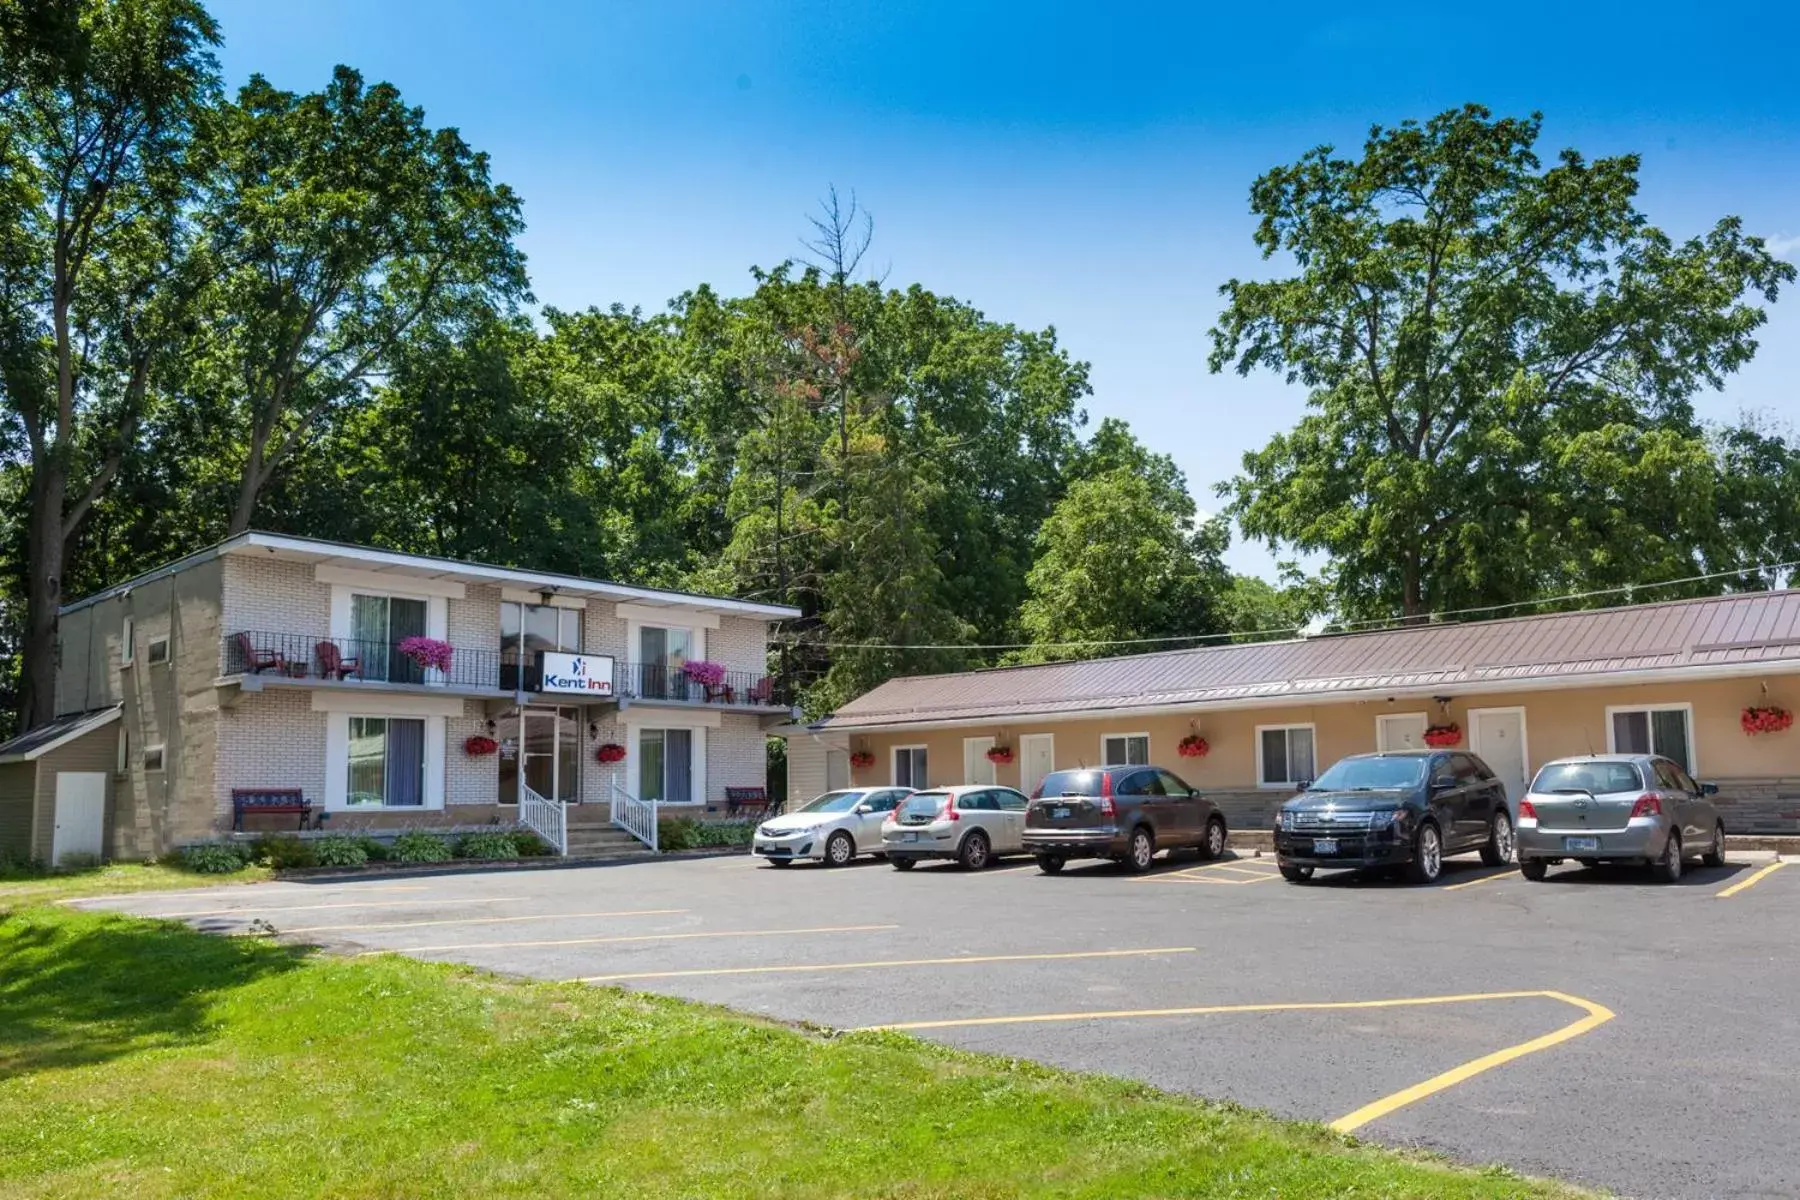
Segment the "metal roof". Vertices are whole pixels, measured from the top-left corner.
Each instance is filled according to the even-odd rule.
[[[1327,702],[1396,693],[1495,685],[1542,686],[1709,669],[1718,674],[1748,674],[1773,664],[1800,671],[1800,589],[1461,623],[1442,623],[1276,642],[1236,644],[1092,660],[897,678],[848,703],[824,723],[827,728],[846,729],[1009,719],[1014,717],[1163,708],[1185,709],[1294,701]]]
[[[62,716],[26,732],[0,745],[0,764],[33,761],[52,750],[106,725],[119,717],[120,707],[115,705],[106,708]]]

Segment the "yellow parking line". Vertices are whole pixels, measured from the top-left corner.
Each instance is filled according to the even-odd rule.
[[[143,891],[102,895],[87,895],[56,901],[60,905],[76,908],[116,901],[152,899],[174,901],[207,899],[220,894],[221,888],[150,892]],[[360,891],[379,891],[384,892],[428,890],[429,885],[417,884],[375,884],[360,883],[334,887],[326,885],[303,885],[305,892],[316,894],[336,894],[351,886]],[[226,894],[246,895],[252,887],[257,893],[268,894],[271,889],[276,897],[303,894],[276,885],[256,884]],[[0,889],[0,895],[6,894],[9,889]]]
[[[1715,898],[1728,898],[1753,886],[1785,865],[1784,861],[1778,860],[1768,864],[1755,872],[1747,878],[1720,891],[1715,894]]]
[[[418,898],[399,900],[340,902],[298,905],[253,904],[231,908],[180,911],[167,913],[136,913],[132,915],[158,919],[235,915],[252,916],[269,913],[355,908],[368,908],[410,906],[414,907],[468,904],[489,904],[522,902],[523,898],[513,897],[494,898],[451,898],[434,900]]]
[[[888,931],[899,928],[895,923],[845,926],[766,930],[693,932],[544,940],[485,942],[403,947],[364,951],[360,956],[395,952],[407,954],[478,949],[502,949],[631,943],[665,940],[684,940],[740,937],[744,938],[858,932]]]
[[[632,980],[774,973],[837,971],[864,969],[988,964],[1008,962],[1040,961],[1170,955],[1198,952],[1195,947],[1177,947],[1081,952],[999,955],[857,962],[640,972],[581,977],[573,982],[600,983]]]
[[[1462,882],[1445,886],[1441,890],[1459,890],[1477,886],[1500,879],[1510,878],[1516,875],[1516,871],[1509,869],[1504,869],[1490,874]]]
[[[1347,1134],[1381,1117],[1504,1064],[1580,1036],[1614,1018],[1615,1012],[1582,998],[1548,989],[1359,1001],[1223,1005],[1182,1008],[1059,1013],[896,1023],[868,1028],[895,1031],[910,1031],[1075,1021],[1298,1011],[1358,1010],[1439,1005],[1525,998],[1550,998],[1583,1010],[1585,1016],[1556,1031],[1481,1057],[1361,1107],[1331,1123],[1333,1130]]]
[[[643,910],[621,910],[598,912],[552,912],[517,916],[458,918],[429,920],[301,927],[281,930],[285,933],[292,934],[422,927],[469,924],[487,924],[566,919],[600,918],[683,914],[691,910],[683,908]]]

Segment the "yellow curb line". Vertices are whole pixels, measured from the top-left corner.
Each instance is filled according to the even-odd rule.
[[[1715,898],[1728,898],[1753,886],[1777,870],[1786,865],[1784,861],[1778,860],[1764,866],[1747,878],[1716,893]]]
[[[481,949],[505,949],[631,943],[665,940],[687,940],[738,937],[762,937],[817,934],[886,931],[900,928],[896,923],[846,926],[766,930],[692,932],[545,940],[462,943],[441,945],[392,947],[362,952],[359,956],[392,953],[415,954],[419,953]]]
[[[1394,1007],[1430,1006],[1507,999],[1550,998],[1584,1010],[1584,1017],[1556,1031],[1483,1056],[1362,1107],[1330,1123],[1333,1130],[1346,1134],[1397,1110],[1506,1063],[1565,1042],[1586,1033],[1615,1017],[1615,1012],[1593,1002],[1557,991],[1535,990],[1362,1001],[1249,1004],[1160,1009],[1078,1012],[896,1023],[867,1028],[894,1032],[1094,1020],[1302,1011],[1360,1010]]]
[[[1198,952],[1194,946],[1122,950],[937,958],[797,965],[787,965],[627,973],[580,977],[572,982],[599,983],[633,980],[776,973],[811,972],[925,966],[970,965],[1015,962],[1172,955]]]
[[[1514,877],[1518,873],[1512,869],[1503,869],[1490,874],[1462,882],[1445,886],[1440,889],[1444,891],[1459,890],[1477,886],[1499,879]]]

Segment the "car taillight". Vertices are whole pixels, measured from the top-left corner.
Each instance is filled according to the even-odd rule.
[[[947,802],[939,815],[940,820],[956,821],[960,820],[960,815],[956,808],[954,797]]]
[[[1638,797],[1630,814],[1631,818],[1635,818],[1647,816],[1660,816],[1662,812],[1659,796],[1652,793],[1646,793]]]
[[[1529,799],[1522,799],[1519,804],[1518,817],[1520,821],[1529,820],[1536,821],[1538,817],[1535,807]]]
[[[1116,816],[1116,809],[1112,796],[1112,786],[1110,772],[1101,772],[1101,787],[1098,799],[1101,814],[1106,817],[1111,818]]]

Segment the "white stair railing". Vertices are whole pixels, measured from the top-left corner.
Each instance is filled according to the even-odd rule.
[[[631,834],[646,845],[653,852],[659,852],[658,839],[658,800],[642,800],[632,795],[621,786],[615,772],[610,785],[610,805],[613,824]]]
[[[519,821],[553,847],[557,856],[566,856],[568,852],[567,806],[561,802],[543,797],[520,781]]]

